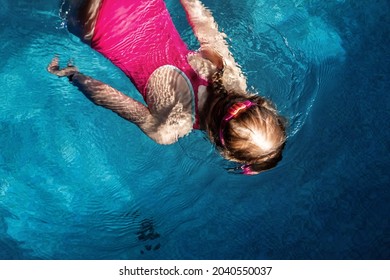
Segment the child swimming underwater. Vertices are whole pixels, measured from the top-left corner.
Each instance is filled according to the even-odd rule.
[[[190,51],[177,32],[163,0],[70,0],[67,18],[69,31],[74,34],[110,60],[128,76],[142,95],[147,106],[127,96],[110,86],[81,73],[72,64],[60,70],[58,58],[54,58],[47,68],[49,72],[60,77],[66,77],[95,104],[110,109],[125,119],[134,123],[146,134],[155,141],[161,144],[172,144],[195,129],[205,130],[211,140],[226,159],[239,163],[241,172],[250,175],[272,168],[280,161],[286,137],[283,119],[269,101],[255,94],[246,92],[246,81],[230,52],[225,41],[225,35],[220,32],[211,14],[199,0],[180,0],[189,21],[201,47],[198,52]]]

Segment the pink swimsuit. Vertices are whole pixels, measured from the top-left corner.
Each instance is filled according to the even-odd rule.
[[[207,82],[203,79],[192,69],[187,60],[187,56],[191,52],[181,38],[173,23],[168,11],[163,0],[102,0],[91,44],[92,48],[101,53],[111,61],[127,75],[145,99],[147,93],[146,88],[148,80],[152,73],[158,68],[165,65],[171,65],[177,67],[187,76],[193,87],[195,102],[195,110],[196,120],[193,128],[199,128],[197,109],[198,98],[197,97],[197,92],[200,85],[207,86]]]

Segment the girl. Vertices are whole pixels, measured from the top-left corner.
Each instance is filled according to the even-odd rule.
[[[60,70],[58,58],[54,57],[48,67],[49,72],[60,77],[66,77],[95,104],[110,109],[125,119],[134,123],[153,140],[161,144],[172,144],[195,129],[205,130],[214,144],[225,158],[241,164],[239,168],[243,174],[255,174],[275,166],[280,159],[286,137],[283,118],[278,115],[276,109],[265,98],[246,92],[246,81],[230,52],[225,41],[225,35],[220,32],[211,14],[199,0],[180,0],[201,47],[197,52],[190,51],[180,37],[162,0],[71,0],[65,3],[68,5],[67,19],[69,31],[79,37],[86,43],[109,59],[128,76],[142,95],[147,106],[127,96],[110,86],[81,73],[72,64]]]

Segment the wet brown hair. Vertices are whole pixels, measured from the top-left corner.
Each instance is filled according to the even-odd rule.
[[[282,157],[282,152],[286,139],[285,126],[286,122],[284,118],[279,115],[276,109],[271,102],[256,94],[229,92],[223,87],[222,80],[223,71],[218,71],[213,75],[211,84],[209,89],[210,95],[207,105],[207,114],[204,124],[211,140],[221,152],[222,156],[229,160],[242,164],[243,173],[250,174],[256,174],[262,171],[275,167]],[[233,118],[228,121],[221,127],[222,122],[231,107],[237,103],[249,101],[254,104],[242,110]]]

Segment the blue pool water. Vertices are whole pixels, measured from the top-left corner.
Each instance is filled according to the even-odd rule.
[[[44,69],[54,54],[58,54],[64,63],[70,58],[85,73],[104,81],[134,97],[139,98],[134,88],[123,74],[106,60],[67,32],[59,16],[59,2],[50,0],[22,1],[0,0],[0,86],[0,259],[390,259],[390,182],[389,178],[390,42],[389,2],[385,0],[369,1],[274,0],[270,1],[244,0],[205,1],[229,39],[235,57],[248,77],[249,87],[272,99],[289,121],[289,136],[283,160],[277,168],[257,176],[246,177],[227,173],[228,163],[221,159],[201,132],[195,132],[171,146],[159,146],[146,137],[134,126],[105,109],[95,106],[66,81],[49,75]],[[197,47],[178,0],[167,0],[167,5],[180,32],[192,49]]]

